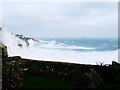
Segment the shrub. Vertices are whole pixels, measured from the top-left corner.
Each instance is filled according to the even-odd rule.
[[[109,65],[109,67],[111,70],[111,78],[112,78],[111,82],[115,82],[116,84],[120,83],[120,63],[118,63],[114,61],[113,60],[112,65]]]
[[[3,89],[16,88],[22,88],[23,86],[23,75],[22,64],[21,66],[22,62],[21,59],[16,60],[16,58],[11,58],[14,60],[10,61],[8,57],[5,63],[4,61],[4,64],[2,66],[2,78],[3,82],[2,80]],[[5,59],[4,57],[3,60]]]
[[[102,86],[103,85],[103,81],[101,77],[94,69],[90,69],[90,72],[86,73],[84,73],[82,78],[83,78],[82,84],[83,82],[84,87],[91,88],[98,88]]]

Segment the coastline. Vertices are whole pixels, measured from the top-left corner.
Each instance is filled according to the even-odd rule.
[[[31,59],[33,60],[55,61],[56,62],[57,61],[57,62],[68,62],[68,63],[77,63],[77,64],[92,64],[92,65],[95,65],[100,63],[103,63],[103,64],[112,64],[113,59],[115,61],[118,62],[118,50],[116,50],[115,48],[117,47],[114,47],[110,49],[110,52],[109,49],[107,47],[112,47],[110,45],[112,45],[112,44],[108,45],[109,43],[111,43],[111,40],[109,41],[109,40],[107,41],[108,44],[105,44],[106,43],[106,40],[103,42],[102,43],[99,43],[99,40],[96,42],[103,46],[102,47],[100,47],[98,49],[100,49],[100,50],[97,50],[97,48],[96,48],[97,46],[94,47],[94,45],[96,43],[95,41],[97,40],[94,41],[92,41],[92,43],[90,45],[93,45],[89,47],[89,45],[87,46],[85,45],[85,46],[84,45],[82,46],[82,45],[77,45],[77,43],[79,42],[79,44],[80,44],[80,42],[91,42],[91,39],[87,41],[84,41],[84,39],[83,40],[81,40],[80,41],[77,39],[75,40],[75,41],[74,40],[69,42],[69,40],[68,41],[65,41],[64,40],[59,42],[59,40],[58,41],[53,39],[53,40],[37,40],[38,39],[30,38],[30,37],[26,37],[22,35],[19,35],[19,34],[13,34],[13,33],[8,32],[1,29],[1,31],[0,31],[1,35],[5,35],[3,36],[4,40],[0,42],[1,45],[3,44],[8,47],[7,50],[8,50],[8,54],[9,54],[9,56],[21,56],[22,58]],[[102,48],[104,49],[104,48],[107,48],[105,50],[101,51],[102,50]],[[9,37],[12,38],[10,39],[8,38],[8,35]],[[115,44],[114,46],[117,44],[115,43],[116,41],[114,43]],[[108,45],[108,46],[105,47],[105,45]],[[71,43],[67,45],[67,43]],[[76,44],[72,44],[72,43],[76,43]],[[92,48],[92,46],[94,47],[94,49]],[[91,51],[91,49],[93,49],[93,51]],[[81,44],[83,44],[83,43],[81,43]],[[94,51],[94,49],[96,50]],[[38,44],[38,46],[37,45]]]

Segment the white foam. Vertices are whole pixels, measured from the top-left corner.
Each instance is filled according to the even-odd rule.
[[[65,62],[77,63],[86,64],[95,64],[100,62],[104,62],[106,64],[111,64],[113,60],[116,61],[118,61],[118,50],[114,51],[107,51],[101,52],[103,51],[99,52],[97,51],[81,52],[70,51],[65,50],[53,49],[47,49],[50,48],[60,48],[67,49],[65,48],[70,49],[96,49],[94,48],[81,47],[75,46],[66,46],[65,44],[61,43],[58,44],[56,41],[42,41],[41,39],[40,43],[41,41],[40,47],[36,47],[34,46],[35,42],[32,40],[27,41],[30,43],[29,49],[28,47],[27,47],[25,42],[20,39],[16,37],[10,33],[2,30],[1,32],[0,30],[0,35],[2,35],[2,39],[1,37],[0,40],[3,44],[7,46],[8,50],[9,57],[10,56],[21,56],[23,58],[33,59],[40,60],[54,61]],[[23,45],[23,47],[21,48],[17,45],[22,43]]]
[[[100,62],[104,62],[106,64],[111,64],[113,60],[116,61],[118,60],[118,56],[117,58],[118,54],[117,51],[111,51],[107,52],[109,51],[101,52],[95,52],[97,51],[93,52],[79,52],[78,54],[78,52],[58,50],[52,50],[43,49],[39,49],[35,50],[30,50],[26,53],[30,53],[22,56],[24,58],[28,58],[40,60],[48,60],[53,61],[68,62],[75,63],[90,64],[95,64]]]
[[[10,33],[10,32],[3,30],[0,31],[0,36],[2,36],[0,39],[3,44],[7,46],[7,48],[9,56],[12,56],[15,55],[13,56],[22,54],[28,49],[26,43],[26,42],[16,37],[14,37],[16,36]],[[22,44],[22,50],[18,45],[18,44]]]
[[[41,41],[43,42],[47,42],[45,43],[40,45],[40,47],[44,48],[48,48],[59,49],[96,49],[94,48],[86,47],[74,46],[75,45],[67,46],[66,44],[62,43],[58,43],[54,40],[52,41]]]

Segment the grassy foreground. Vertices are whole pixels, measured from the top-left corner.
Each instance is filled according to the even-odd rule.
[[[8,57],[6,53],[5,54],[5,56],[4,53],[2,55],[2,69],[3,89],[16,88],[70,88],[68,89],[77,88],[83,88],[81,89],[90,88],[120,88],[120,84],[119,86],[120,80],[120,64],[116,62],[113,61],[111,65],[86,65],[82,64],[66,63],[59,62],[43,61],[32,60],[28,59],[24,59],[18,56],[14,57]],[[4,52],[4,51],[7,52],[6,49],[1,51]]]
[[[25,87],[23,88],[74,88],[74,84],[73,83],[63,79],[51,77],[44,76],[40,76],[34,75],[35,76],[31,75],[27,75],[29,76],[25,76],[24,79],[24,85]]]

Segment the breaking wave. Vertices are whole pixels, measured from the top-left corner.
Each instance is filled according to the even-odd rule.
[[[90,51],[84,52],[78,51],[80,52],[73,51],[76,50],[94,50],[97,48],[90,47],[86,47],[74,45],[66,45],[68,44],[58,42],[54,40],[49,40],[51,41],[45,40],[36,40],[32,38],[27,38],[21,35],[15,35],[9,32],[4,30],[0,30],[0,43],[1,43],[7,46],[8,51],[8,55],[11,56],[21,56],[23,58],[33,59],[40,60],[54,61],[65,62],[77,63],[86,64],[95,64],[99,62],[105,62],[103,63],[108,64],[112,63],[113,59],[114,61],[118,61],[118,50],[110,51],[103,51],[105,52],[99,51]]]
[[[69,45],[69,46],[63,43],[58,43],[54,40],[50,41],[46,41],[40,40],[41,44],[40,42],[39,47],[43,48],[52,49],[96,49],[94,48],[82,47],[73,45]]]

